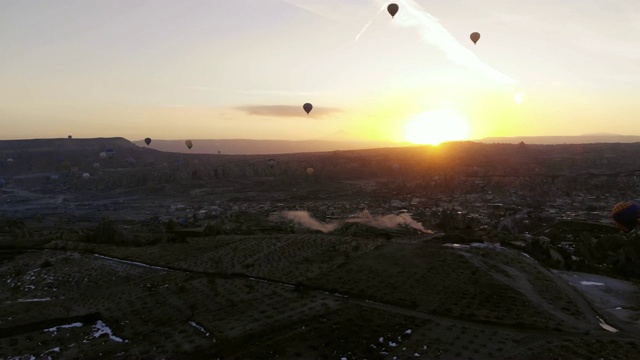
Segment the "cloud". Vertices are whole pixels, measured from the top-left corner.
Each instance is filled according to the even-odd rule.
[[[251,115],[288,117],[302,117],[307,116],[306,112],[302,109],[302,103],[300,106],[282,105],[253,105],[236,107],[236,109]],[[342,110],[338,108],[318,107],[314,107],[312,111],[308,116],[319,117],[335,113],[342,112]]]
[[[272,95],[295,96],[313,96],[320,94],[316,92],[301,92],[293,91],[271,90],[240,90],[239,93],[250,95]]]
[[[470,50],[459,42],[441,25],[437,19],[426,11],[413,0],[400,0],[400,7],[401,9],[394,19],[393,24],[405,27],[415,27],[424,41],[439,48],[446,54],[448,59],[459,65],[480,73],[494,81],[508,84],[515,83],[515,80],[491,67],[482,61]]]

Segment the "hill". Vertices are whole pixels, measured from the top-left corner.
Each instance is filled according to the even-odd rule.
[[[580,144],[603,143],[631,143],[640,142],[640,136],[632,135],[602,134],[584,134],[586,135],[574,136],[528,136],[506,137],[489,137],[478,140],[476,142],[488,143],[516,144],[522,142],[529,144]]]
[[[276,154],[310,152],[319,152],[339,150],[346,150],[376,148],[389,147],[399,145],[391,142],[371,141],[323,140],[288,141],[286,140],[260,140],[238,139],[201,139],[193,140],[193,147],[190,151],[185,145],[184,140],[168,140],[154,139],[150,145],[150,148],[168,152],[211,154],[237,154],[241,155],[246,154]],[[133,141],[133,143],[139,146],[146,146],[143,140]]]

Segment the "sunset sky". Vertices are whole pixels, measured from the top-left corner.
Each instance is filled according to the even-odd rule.
[[[356,139],[406,141],[410,132],[446,132],[453,114],[468,127],[467,139],[494,136],[578,135],[592,133],[640,134],[640,1],[636,0],[484,0],[397,0],[400,10],[393,20],[386,10],[389,1],[355,0],[0,0],[0,139],[121,136],[130,139],[272,139],[295,140],[329,138],[336,133]],[[424,113],[435,114],[419,127],[408,125],[416,119],[425,119]],[[468,37],[475,30],[482,35],[476,46]],[[315,107],[308,116],[301,108],[306,101]]]

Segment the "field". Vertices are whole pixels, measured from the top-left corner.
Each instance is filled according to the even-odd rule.
[[[160,353],[170,358],[216,357],[229,358],[316,358],[379,359],[432,358],[451,359],[503,358],[514,359],[560,358],[625,358],[640,350],[637,333],[622,330],[612,334],[598,325],[597,312],[568,284],[517,250],[489,247],[461,250],[444,247],[439,239],[425,238],[399,242],[372,240],[317,234],[293,234],[261,236],[232,235],[193,239],[183,243],[163,243],[143,248],[84,243],[82,251],[48,249],[7,254],[0,272],[0,347],[12,354],[12,358],[73,358],[89,353],[101,358],[156,358]],[[60,247],[60,239],[49,244],[53,248]]]

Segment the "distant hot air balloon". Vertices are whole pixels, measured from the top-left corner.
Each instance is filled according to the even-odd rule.
[[[193,146],[193,144],[191,140],[187,140],[186,139],[185,144],[190,150]]]
[[[273,168],[276,164],[276,160],[274,159],[269,159],[267,162],[270,168]]]
[[[394,3],[392,3],[387,6],[387,9],[389,13],[392,17],[392,18],[395,16],[399,9],[399,6],[396,4]]]
[[[470,39],[473,41],[474,45],[478,42],[480,38],[480,34],[478,32],[474,32],[470,34]]]
[[[614,206],[611,212],[614,220],[620,229],[625,232],[629,232],[635,228],[638,224],[639,219],[640,215],[640,205],[632,201],[627,201],[618,203]]]
[[[14,160],[12,158],[8,158],[6,161],[6,163],[10,165],[13,164]]]
[[[88,173],[83,173],[82,176],[83,179],[86,179],[90,178],[90,174]]]
[[[107,156],[106,152],[101,152],[99,155],[100,158],[104,160],[105,158],[106,160]]]
[[[115,155],[115,151],[111,148],[107,148],[105,151],[106,154],[109,159],[112,159]]]
[[[311,176],[314,172],[314,169],[312,167],[308,167],[306,170],[307,175]]]
[[[100,168],[100,164],[96,162],[97,163],[93,163],[94,170],[95,169],[96,169]]]
[[[72,135],[68,135],[68,139],[72,139]]]
[[[144,139],[144,143],[145,142],[148,147],[149,145],[150,144],[152,140],[151,139],[147,137],[147,138]]]
[[[68,161],[64,161],[61,165],[62,169],[67,171],[71,170],[71,165]]]
[[[304,111],[308,114],[310,113],[313,108],[312,104],[310,103],[305,103],[303,106]]]

